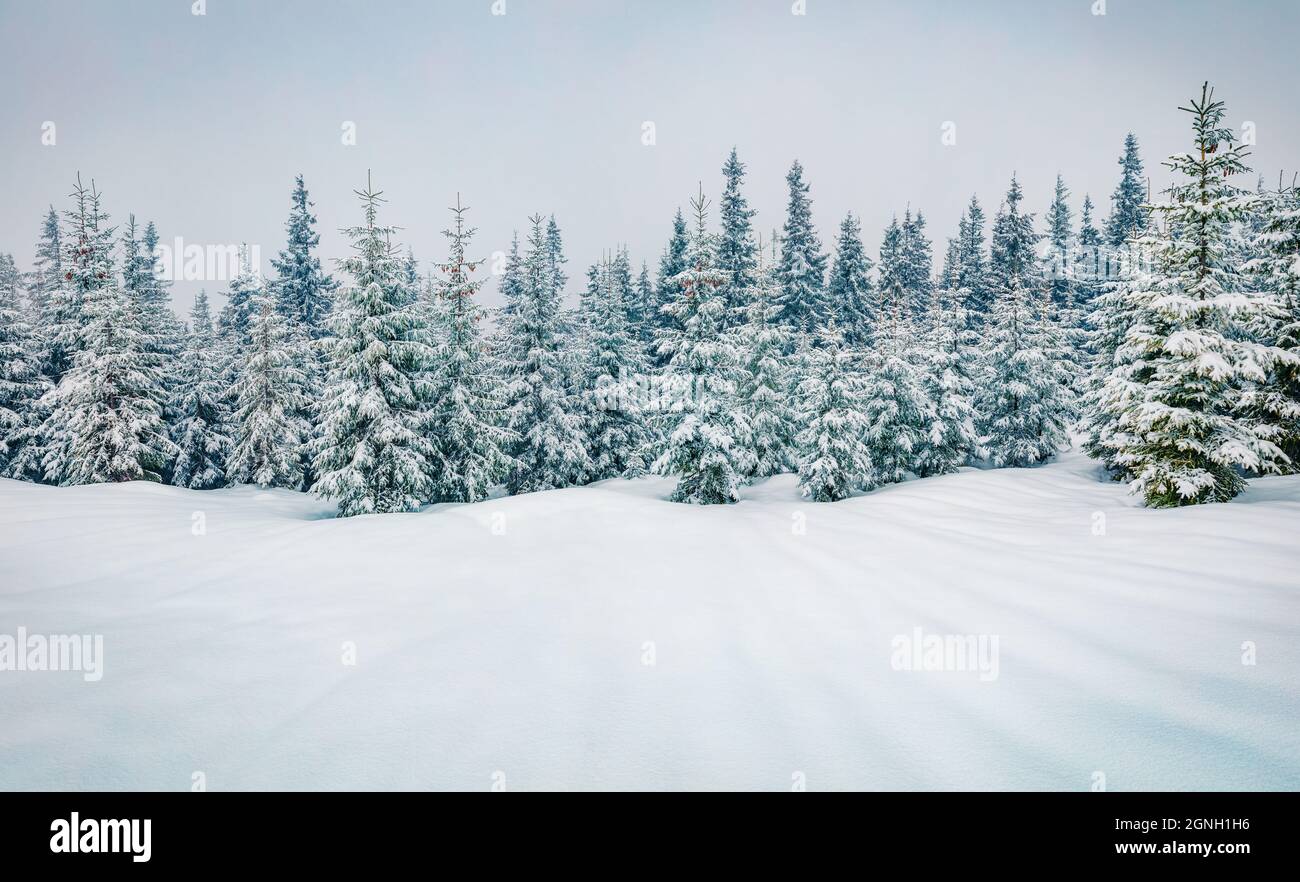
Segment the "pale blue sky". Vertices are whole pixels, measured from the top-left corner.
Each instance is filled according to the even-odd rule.
[[[1044,211],[1057,170],[1064,174],[1077,206],[1086,190],[1105,212],[1125,131],[1136,132],[1157,187],[1165,179],[1158,160],[1186,146],[1188,126],[1178,108],[1208,77],[1228,104],[1230,124],[1256,124],[1255,167],[1270,176],[1300,167],[1300,121],[1296,108],[1300,3],[1107,0],[1107,15],[1092,15],[1093,0],[807,1],[807,15],[791,15],[791,0],[565,0],[506,0],[506,16],[493,16],[491,0],[390,3],[356,0],[207,0],[206,16],[191,15],[191,0],[0,0],[0,75],[6,106],[0,117],[0,246],[28,267],[45,206],[64,207],[77,170],[97,180],[116,223],[130,212],[191,243],[256,242],[265,262],[281,247],[292,177],[302,171],[317,207],[326,259],[343,254],[338,228],[359,218],[351,193],[370,169],[391,202],[387,216],[425,264],[444,253],[441,231],[458,189],[471,207],[481,256],[503,248],[531,212],[555,213],[565,235],[573,290],[601,250],[623,241],[653,269],[677,205],[684,205],[699,181],[716,198],[722,162],[733,143],[749,167],[748,193],[763,231],[783,221],[786,169],[796,156],[804,163],[822,239],[829,246],[846,210],[860,214],[873,256],[885,223],[909,204],[927,213],[938,259],[965,202],[976,191],[992,214],[1013,171],[1019,172],[1031,211]],[[341,145],[342,122],[357,123],[357,146]],[[41,125],[57,124],[57,145],[41,146]],[[642,122],[655,122],[657,144],[641,145]],[[957,145],[941,144],[943,122],[956,123]],[[178,285],[178,307],[184,311],[197,284]]]

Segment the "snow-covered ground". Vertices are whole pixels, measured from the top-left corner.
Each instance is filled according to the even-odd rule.
[[[1262,479],[1235,503],[1174,511],[1145,511],[1076,452],[1059,462],[1036,470],[975,471],[899,485],[833,505],[800,501],[791,476],[754,486],[737,507],[696,508],[664,502],[672,482],[651,478],[391,515],[332,520],[329,506],[302,494],[244,488],[203,493],[141,483],[63,489],[0,481],[0,634],[103,634],[103,678],[90,683],[78,672],[0,671],[0,788],[189,789],[197,771],[212,790],[278,788],[689,788],[791,789],[1011,788],[1088,790],[1102,773],[1108,789],[1300,789],[1300,477]],[[922,634],[997,636],[997,678],[970,671],[898,671],[893,640]]]

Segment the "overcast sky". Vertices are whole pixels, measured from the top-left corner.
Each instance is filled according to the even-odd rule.
[[[46,206],[64,208],[77,172],[96,179],[115,222],[155,220],[163,237],[204,245],[247,241],[259,246],[265,270],[281,245],[293,176],[304,174],[317,210],[327,264],[345,249],[337,229],[360,219],[352,190],[363,185],[368,167],[389,201],[387,216],[425,265],[445,252],[441,232],[458,190],[480,232],[475,249],[482,257],[504,248],[530,212],[554,213],[564,233],[573,291],[601,251],[622,242],[654,268],[675,211],[702,184],[716,202],[723,159],[734,144],[748,167],[747,193],[764,232],[783,222],[786,170],[796,156],[805,165],[819,231],[828,247],[846,210],[860,214],[873,257],[884,225],[909,205],[926,213],[938,260],[966,201],[977,192],[991,214],[1015,171],[1025,187],[1028,210],[1043,213],[1059,170],[1073,192],[1075,210],[1087,191],[1106,214],[1125,132],[1134,130],[1157,188],[1165,178],[1158,160],[1188,146],[1188,116],[1176,110],[1208,78],[1227,102],[1230,125],[1255,124],[1255,167],[1271,178],[1300,166],[1299,59],[1300,3],[1290,0],[1226,3],[1194,0],[1105,0],[1105,15],[1094,15],[1096,0],[806,1],[806,15],[793,15],[791,0],[505,0],[506,15],[494,15],[492,0],[389,2],[378,0],[206,0],[206,15],[192,15],[192,0],[0,0],[1,165],[0,246],[28,268]],[[177,285],[177,310],[186,311],[198,283]],[[356,145],[342,144],[344,122],[356,124]],[[55,145],[41,144],[45,122],[55,123]],[[956,144],[941,142],[946,122],[955,124]],[[646,122],[654,124],[654,145],[642,144]]]

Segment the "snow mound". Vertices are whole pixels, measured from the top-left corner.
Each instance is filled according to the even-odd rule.
[[[748,487],[735,507],[695,507],[665,502],[673,482],[650,478],[427,509],[417,514],[333,519],[331,506],[302,494],[246,488],[201,492],[147,484],[54,488],[0,480],[0,634],[103,634],[103,678],[92,683],[76,672],[0,671],[0,789],[188,789],[199,771],[210,789],[665,789],[988,789],[1088,789],[1103,774],[1108,789],[1300,789],[1300,477],[1259,479],[1234,503],[1171,511],[1144,510],[1077,452],[1043,468],[964,472],[897,485],[831,505],[801,501],[791,475]],[[898,670],[895,638],[923,634],[997,637],[996,677],[969,670]]]

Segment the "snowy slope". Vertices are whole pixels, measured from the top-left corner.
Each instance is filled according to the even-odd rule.
[[[204,771],[209,788],[489,788],[496,777],[508,788],[788,788],[801,772],[809,789],[979,788],[1088,789],[1101,771],[1109,789],[1300,789],[1300,478],[1259,479],[1238,502],[1178,511],[1144,511],[1075,452],[1042,469],[973,472],[899,485],[833,505],[801,502],[788,475],[749,489],[737,507],[698,508],[664,502],[672,482],[646,478],[397,515],[332,520],[330,507],[301,494],[245,488],[202,493],[140,483],[63,489],[0,481],[0,632],[104,634],[104,677],[96,683],[70,672],[0,672],[0,788],[189,789],[193,771]],[[891,639],[921,626],[927,633],[998,635],[999,677],[985,683],[972,671],[906,672],[891,667]],[[1258,664],[1242,665],[1243,642],[1255,642]],[[193,512],[204,512],[207,535],[191,534]],[[356,665],[343,664],[344,641],[356,643]],[[1095,512],[1106,514],[1106,535],[1093,535]]]

